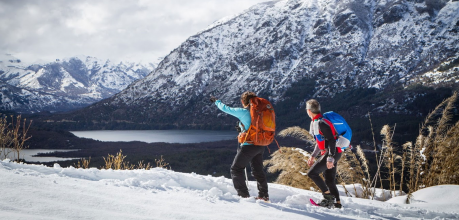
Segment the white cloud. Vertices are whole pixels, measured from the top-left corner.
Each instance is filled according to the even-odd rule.
[[[167,55],[189,37],[197,33],[216,21],[227,16],[240,13],[251,6],[267,0],[234,0],[230,1],[218,0],[138,0],[134,1],[114,0],[82,0],[76,1],[58,0],[54,1],[44,0],[0,0],[0,52],[5,53],[10,53],[19,58],[31,62],[39,59],[49,61],[59,58],[69,57],[81,54],[105,59],[141,61],[146,62],[157,62],[159,57],[163,57]]]

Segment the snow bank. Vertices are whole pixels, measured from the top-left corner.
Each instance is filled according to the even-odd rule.
[[[433,211],[442,211],[454,213],[459,213],[459,202],[458,198],[459,192],[459,185],[440,185],[436,186],[430,187],[414,192],[412,197],[410,201],[410,205],[406,205],[406,207],[414,206],[417,207]],[[389,203],[400,204],[404,205],[406,203],[407,195],[393,198],[387,201]]]
[[[0,198],[0,211],[2,218],[9,219],[366,219],[370,218],[387,219],[448,218],[455,219],[459,218],[459,213],[448,208],[433,210],[424,205],[429,204],[434,205],[437,201],[427,200],[421,195],[430,196],[426,193],[415,194],[415,198],[426,203],[420,202],[407,205],[393,199],[390,203],[346,197],[342,197],[343,209],[329,209],[311,206],[308,202],[310,198],[317,200],[321,199],[320,193],[274,184],[269,184],[271,203],[257,201],[253,198],[244,199],[237,197],[231,179],[178,172],[157,168],[150,170],[110,170],[63,168],[56,164],[52,167],[13,163],[8,160],[0,161],[0,184],[3,188]],[[256,196],[257,190],[255,182],[249,182],[251,196]],[[459,186],[450,186],[447,192],[459,192]],[[443,188],[434,189],[433,194],[444,194]],[[446,197],[451,205],[458,205],[452,197]]]

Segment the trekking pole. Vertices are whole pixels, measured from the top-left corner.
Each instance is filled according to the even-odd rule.
[[[248,179],[247,173],[247,170],[245,166],[244,171],[245,171],[246,183],[248,189],[250,192]]]

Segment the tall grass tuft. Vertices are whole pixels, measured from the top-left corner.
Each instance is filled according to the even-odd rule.
[[[126,156],[122,154],[122,150],[120,148],[120,151],[115,155],[110,155],[109,153],[107,158],[103,157],[103,158],[105,162],[105,169],[109,169],[120,170],[124,168],[126,164],[125,162],[124,164],[124,158],[125,160]]]
[[[107,158],[103,157],[105,164],[104,169],[125,170],[142,169],[149,170],[152,168],[150,164],[150,163],[145,164],[143,160],[138,162],[136,166],[136,164],[132,164],[128,161],[124,161],[127,156],[122,154],[122,150],[120,148],[120,151],[115,155],[110,155],[109,153]],[[160,168],[171,169],[170,165],[165,160],[161,154],[161,159],[155,159],[158,168]]]
[[[458,95],[455,92],[454,95],[447,99],[442,111],[441,117],[434,128],[429,129],[429,134],[431,141],[428,142],[430,146],[426,146],[426,149],[429,149],[426,162],[425,169],[425,175],[423,179],[423,186],[426,187],[442,184],[454,184],[459,181],[457,177],[459,173],[455,172],[455,166],[457,166],[458,156],[453,153],[457,153],[459,145],[457,141],[458,129],[458,123],[451,126],[454,107]]]
[[[150,163],[145,164],[143,160],[141,161],[139,161],[137,167],[139,168],[137,169],[141,169],[150,170],[151,168],[151,167]]]
[[[370,174],[369,163],[363,151],[360,146],[361,145],[357,145],[357,155],[359,156],[361,167],[363,168],[364,178],[362,178],[362,184],[363,192],[362,198],[370,198],[374,197],[374,196],[371,189],[371,178]]]
[[[269,166],[268,172],[271,173],[281,172],[275,182],[276,183],[290,186],[303,189],[312,189],[316,188],[316,187],[312,180],[306,176],[308,169],[307,161],[311,155],[305,151],[301,149],[295,148],[281,147],[281,150],[276,151],[271,155],[271,159],[264,161],[264,166]]]
[[[160,159],[155,159],[155,161],[157,165],[157,167],[161,168],[168,169],[168,165],[170,170],[171,168],[170,166],[169,163],[165,162],[164,157],[163,159],[163,155],[162,154]]]
[[[412,148],[412,142],[408,142],[403,145],[402,144],[403,150],[403,154],[401,158],[401,168],[400,173],[401,177],[400,178],[399,192],[400,196],[403,192],[404,176],[405,167],[407,163],[407,159],[408,151],[409,148]]]
[[[359,161],[354,153],[353,154],[351,150],[347,149],[343,152],[342,158],[338,161],[337,170],[337,179],[340,184],[344,187],[346,193],[350,196],[349,191],[345,186],[347,184],[352,184],[354,193],[355,196],[361,198],[367,198],[366,190],[361,190],[357,185],[364,187],[366,183],[365,172],[360,165]]]
[[[80,161],[77,162],[77,164],[74,164],[74,167],[78,169],[79,168],[88,169],[89,167],[89,165],[91,158],[90,156],[89,159],[81,158]]]
[[[295,138],[312,143],[314,142],[314,137],[306,130],[297,126],[293,126],[295,127],[290,127],[283,130],[278,133],[277,135],[281,137],[291,137]]]
[[[385,156],[383,156],[385,165],[388,170],[388,173],[389,189],[391,193],[391,196],[395,196],[395,187],[396,183],[395,176],[396,170],[395,163],[395,159],[397,155],[394,152],[394,146],[392,142],[394,131],[389,125],[384,125],[381,131],[381,135],[383,136],[383,147]]]

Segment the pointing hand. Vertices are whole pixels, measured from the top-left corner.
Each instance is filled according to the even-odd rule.
[[[213,104],[217,99],[213,96],[211,94],[210,100]]]

